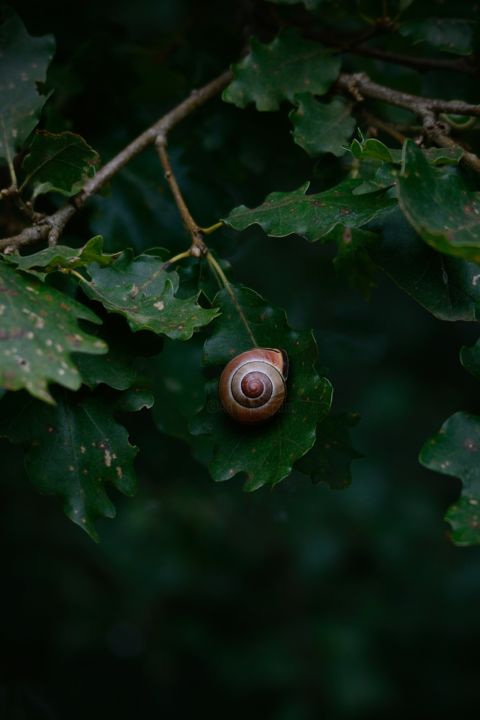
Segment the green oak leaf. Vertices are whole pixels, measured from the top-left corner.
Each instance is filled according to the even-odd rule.
[[[103,254],[103,238],[99,236],[94,236],[81,248],[75,248],[59,245],[45,248],[35,253],[23,256],[14,254],[6,256],[7,261],[24,271],[33,271],[37,276],[44,277],[47,273],[63,269],[76,269],[85,267],[94,262],[102,266],[108,266],[118,258],[119,253],[111,254]]]
[[[108,351],[104,342],[85,333],[78,326],[79,318],[95,323],[101,322],[97,316],[85,306],[59,291],[17,271],[0,259],[0,387],[10,390],[26,389],[34,396],[50,403],[54,401],[48,390],[48,382],[55,382],[75,391],[81,384],[81,377],[69,353],[74,352],[98,354]]]
[[[407,222],[398,208],[383,223],[382,234],[377,237],[377,241],[368,244],[367,251],[372,260],[400,287],[421,305],[439,319],[453,321],[461,320],[470,321],[480,319],[480,271],[477,265],[458,258],[441,254],[424,243]]]
[[[420,454],[420,461],[426,468],[444,474],[460,478],[463,486],[459,500],[449,508],[445,518],[451,525],[453,531],[452,538],[457,545],[469,545],[480,544],[480,464],[479,460],[480,446],[480,418],[465,412],[457,412],[444,423],[438,433],[428,440],[423,447]]]
[[[323,482],[333,489],[341,489],[349,486],[351,482],[351,462],[362,457],[352,446],[350,435],[351,428],[359,422],[359,415],[351,413],[328,417],[320,423],[317,429],[317,438],[314,446],[296,465],[296,469],[310,476],[315,483]]]
[[[369,139],[361,142],[354,140],[350,146],[350,150],[356,159],[361,161],[359,169],[359,175],[364,182],[353,190],[353,194],[366,194],[391,187],[396,184],[400,167],[403,161],[403,150],[389,148],[376,139]],[[460,147],[455,149],[429,148],[421,151],[430,165],[458,165],[464,151]]]
[[[365,140],[362,137],[361,140],[355,139],[352,142],[349,148],[350,151],[357,160],[369,160],[381,162],[392,163],[393,159],[392,149],[387,147],[384,143],[374,138],[369,138]]]
[[[247,475],[245,489],[251,491],[266,485],[276,485],[290,473],[294,463],[312,447],[315,441],[317,425],[329,412],[333,390],[328,380],[319,376],[314,367],[317,355],[316,343],[310,331],[297,332],[289,328],[284,310],[269,306],[262,297],[248,288],[234,288],[236,305],[226,290],[221,291],[215,300],[223,313],[213,326],[212,336],[205,342],[204,361],[207,366],[223,366],[236,355],[252,347],[252,341],[239,313],[245,318],[254,334],[259,346],[278,348],[287,351],[290,364],[286,405],[272,419],[261,425],[245,426],[230,419],[220,406],[217,393],[218,381],[214,381],[207,386],[207,400],[204,409],[191,423],[192,434],[211,436],[213,453],[209,468],[214,481],[226,481],[239,473]]]
[[[133,259],[132,251],[125,251],[110,267],[102,267],[95,262],[86,268],[92,280],[83,282],[82,287],[89,297],[101,303],[107,311],[123,315],[133,331],[146,330],[165,335],[176,340],[188,340],[197,329],[207,324],[219,314],[217,309],[204,309],[197,304],[198,294],[188,298],[181,299],[175,296],[179,288],[179,275],[174,271],[167,271],[164,267],[165,261],[158,255],[143,254]]]
[[[224,91],[222,96],[224,100],[242,108],[253,102],[259,111],[273,111],[278,109],[282,100],[288,100],[293,103],[296,94],[304,92],[321,95],[326,93],[338,75],[340,68],[340,58],[332,54],[318,43],[303,39],[296,30],[288,29],[283,31],[269,44],[263,44],[254,37],[251,41],[251,51],[242,61],[232,67],[234,79]]]
[[[465,19],[429,17],[424,19],[408,21],[401,24],[399,30],[401,35],[411,40],[416,44],[425,43],[439,50],[453,54],[465,56],[472,54],[475,28],[475,22]]]
[[[224,223],[236,230],[241,231],[254,224],[260,225],[267,235],[274,237],[283,237],[292,234],[297,234],[312,242],[316,241],[329,233],[338,225],[351,228],[360,227],[389,211],[396,205],[396,201],[383,191],[361,195],[355,195],[354,190],[361,185],[363,181],[348,179],[328,191],[307,195],[308,182],[298,189],[290,192],[274,192],[268,195],[263,204],[256,208],[251,209],[244,206],[237,207],[224,219]]]
[[[55,134],[44,131],[37,131],[34,136],[22,165],[22,174],[20,190],[29,189],[33,197],[50,192],[56,192],[69,197],[79,192],[86,180],[94,175],[100,158],[94,149],[89,146],[81,136],[70,132]]]
[[[480,262],[480,194],[468,190],[458,172],[453,170],[445,172],[430,166],[422,152],[412,141],[407,141],[404,147],[404,168],[398,177],[398,194],[399,204],[406,218],[426,243],[443,253],[464,258],[471,261]]]
[[[309,155],[313,156],[329,152],[340,158],[346,151],[346,145],[355,128],[356,121],[351,115],[351,106],[339,97],[327,103],[322,103],[316,100],[312,95],[304,93],[296,97],[297,108],[289,113],[289,117],[294,127],[293,136],[295,142],[303,148]]]
[[[80,400],[76,395],[63,390],[55,394],[56,405],[50,406],[28,399],[11,396],[1,400],[3,412],[0,422],[0,436],[6,437],[13,443],[21,444],[26,449],[25,462],[26,472],[33,485],[43,494],[59,496],[63,502],[65,514],[95,540],[99,540],[94,523],[98,517],[115,518],[115,508],[108,496],[104,485],[109,482],[125,495],[132,496],[135,492],[137,484],[132,463],[138,449],[129,443],[127,430],[113,418],[112,409],[104,400],[91,396]]]
[[[13,159],[17,151],[24,143],[38,122],[41,110],[47,99],[45,95],[39,95],[36,83],[44,83],[48,66],[54,54],[55,46],[53,36],[33,37],[29,35],[20,19],[8,7],[2,6],[3,22],[0,26],[0,45],[1,51],[0,74],[0,160],[4,160],[13,169]]]

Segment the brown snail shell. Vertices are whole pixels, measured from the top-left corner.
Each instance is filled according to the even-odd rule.
[[[285,351],[269,348],[254,348],[233,358],[226,366],[222,372],[219,383],[219,397],[226,412],[234,419],[239,422],[248,424],[262,422],[270,418],[279,411],[286,399],[286,381],[288,373],[288,359]]]

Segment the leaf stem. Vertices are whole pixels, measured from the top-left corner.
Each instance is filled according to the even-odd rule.
[[[218,277],[230,297],[235,308],[241,320],[254,347],[258,347],[258,344],[248,321],[240,305],[233,289],[229,281],[220,265],[214,256],[209,252],[207,252],[206,257],[208,263]]]
[[[220,221],[206,228],[202,227],[200,229],[203,235],[209,235],[224,226],[224,225],[223,221]]]
[[[173,264],[183,259],[185,259],[191,257],[191,253],[190,248],[174,256],[165,262],[162,269],[166,269]]]
[[[89,281],[80,273],[74,269],[72,268],[61,268],[61,271],[67,274],[71,275],[75,277],[79,280],[89,285]]]

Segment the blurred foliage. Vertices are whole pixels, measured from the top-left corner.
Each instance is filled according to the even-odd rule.
[[[478,709],[480,548],[455,549],[440,517],[458,494],[459,482],[422,469],[416,458],[424,440],[457,410],[478,413],[478,381],[463,370],[458,359],[459,347],[475,345],[476,297],[464,295],[463,280],[443,284],[437,255],[395,215],[379,245],[360,254],[368,278],[355,283],[370,290],[369,303],[335,270],[332,246],[302,242],[298,237],[269,238],[255,225],[238,236],[229,228],[211,237],[211,245],[232,263],[236,279],[285,309],[295,330],[313,327],[319,348],[319,366],[334,384],[336,415],[358,411],[362,421],[350,430],[361,457],[353,463],[353,483],[345,492],[335,492],[297,472],[272,492],[242,493],[239,480],[216,485],[183,444],[191,412],[198,410],[202,400],[192,392],[191,405],[176,401],[176,387],[158,375],[180,363],[178,352],[166,341],[167,356],[158,355],[160,340],[135,336],[145,360],[136,362],[127,354],[118,361],[127,387],[134,379],[124,365],[134,367],[139,386],[152,375],[160,387],[153,419],[145,410],[121,417],[135,445],[142,445],[137,464],[140,489],[133,499],[111,494],[118,509],[116,521],[99,520],[102,544],[95,545],[59,512],[59,503],[33,494],[22,468],[21,450],[1,439],[0,535],[3,552],[1,643],[0,643],[0,717],[10,720],[169,717],[208,713],[212,718],[268,718],[270,720],[446,718]],[[106,160],[191,89],[208,80],[241,55],[250,34],[270,43],[282,12],[286,18],[305,11],[290,3],[142,0],[84,4],[67,13],[59,0],[11,2],[32,35],[54,34],[58,45],[46,88],[56,88],[45,107],[42,128],[51,132],[75,131]],[[318,161],[289,139],[288,112],[258,114],[252,107],[241,111],[216,99],[189,118],[170,135],[172,164],[193,213],[204,226],[224,217],[238,204],[256,208],[273,189],[291,193],[312,177],[312,192],[321,193],[344,178],[346,158],[327,154]],[[152,148],[139,157],[66,228],[65,245],[82,246],[97,231],[113,253],[131,245],[138,252],[166,245],[172,253],[185,248],[185,235]],[[351,55],[344,60],[347,71],[370,71],[376,80],[412,92],[476,101],[477,78],[450,72],[422,72]],[[305,2],[328,29],[335,25],[346,33],[368,28],[368,22],[386,3],[367,1]],[[393,16],[405,7],[402,22],[448,15],[448,2],[392,2],[386,4]],[[399,52],[412,52],[408,32],[373,39],[373,45]],[[133,335],[120,317],[107,342],[131,348]],[[467,277],[472,288],[475,266],[447,258],[449,278]],[[419,56],[441,51],[432,32],[414,47]],[[377,106],[383,120],[404,122],[406,111],[391,106]],[[425,292],[406,272],[417,261],[431,284]],[[470,2],[455,2],[455,16],[475,21],[478,10]],[[198,371],[199,343],[193,343],[184,364]],[[196,293],[203,281],[188,268],[180,271]],[[438,308],[440,290],[453,300],[448,314]],[[103,381],[91,355],[91,387]],[[47,210],[55,208],[55,199],[40,197],[39,206]],[[194,454],[204,460],[205,449],[195,444]],[[162,417],[162,402],[173,411]]]

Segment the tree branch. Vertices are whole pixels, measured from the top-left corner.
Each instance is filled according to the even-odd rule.
[[[475,154],[468,151],[461,145],[448,136],[442,124],[437,121],[436,113],[440,112],[477,117],[480,117],[480,105],[473,105],[460,101],[450,101],[439,99],[427,98],[406,93],[375,83],[364,73],[357,74],[341,74],[337,81],[337,86],[354,97],[357,102],[361,102],[366,97],[383,101],[393,105],[407,109],[421,119],[425,134],[434,142],[442,147],[461,148],[463,154],[461,160],[475,171],[480,172],[480,159]]]
[[[462,101],[427,98],[403,92],[375,83],[365,73],[349,74],[341,73],[337,81],[337,86],[353,95],[357,100],[363,96],[384,101],[390,104],[407,109],[419,116],[426,111],[451,113],[461,115],[480,117],[480,105],[473,105]]]
[[[166,137],[169,131],[190,114],[220,92],[232,79],[231,71],[226,71],[216,78],[198,90],[193,90],[187,98],[142,133],[108,162],[90,179],[86,182],[82,190],[66,205],[51,215],[44,218],[37,223],[24,229],[18,235],[0,239],[0,251],[11,251],[42,240],[48,240],[50,245],[55,245],[65,226],[72,216],[120,170],[132,159],[149,145],[154,143],[159,136]]]
[[[443,123],[439,123],[431,112],[426,111],[422,117],[424,132],[431,140],[441,147],[456,149],[460,147],[463,153],[461,158],[463,162],[477,172],[480,172],[480,158],[467,150],[461,145],[452,139],[443,128]]]

